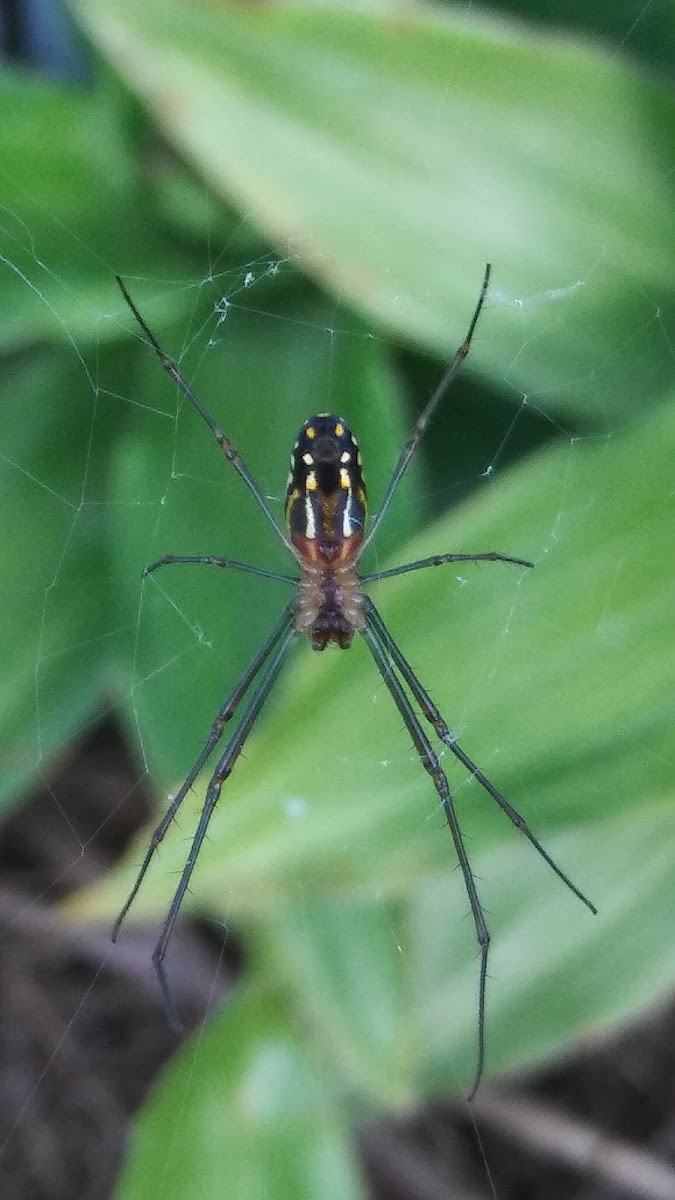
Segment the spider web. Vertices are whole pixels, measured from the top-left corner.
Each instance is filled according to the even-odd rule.
[[[17,560],[18,537],[8,537],[3,589],[9,606],[24,605],[28,633],[6,683],[24,730],[27,703],[33,728],[8,754],[13,773],[46,778],[64,733],[62,678],[75,677],[70,737],[99,715],[105,656],[109,694],[125,696],[125,716],[139,759],[138,777],[164,796],[185,775],[221,702],[288,595],[281,585],[195,566],[141,581],[141,567],[164,553],[216,553],[288,570],[282,549],[196,416],[180,399],[139,335],[111,280],[109,303],[94,315],[100,331],[92,341],[79,330],[68,301],[91,319],[91,308],[59,261],[45,261],[23,216],[4,207],[0,262],[66,349],[21,371],[15,401],[0,413],[0,464],[19,513],[27,510],[50,552],[39,554],[28,585]],[[577,269],[555,277],[546,290],[517,295],[497,269],[478,335],[488,341],[506,316],[516,316],[500,379],[490,387],[467,368],[434,422],[431,442],[397,496],[373,556],[373,570],[422,552],[428,526],[465,500],[470,511],[511,479],[510,468],[536,451],[552,450],[542,469],[550,484],[533,524],[498,545],[437,544],[437,550],[496,549],[533,558],[538,575],[593,516],[613,479],[607,464],[623,426],[611,401],[620,389],[652,407],[673,383],[674,315],[645,295],[638,322],[623,332],[620,356],[592,347],[588,356],[526,395],[514,381],[528,374],[527,359],[546,360],[546,345],[563,345],[586,303],[618,272],[601,246]],[[243,453],[281,522],[288,453],[299,424],[314,411],[336,410],[349,419],[362,446],[372,501],[376,507],[406,428],[432,387],[439,366],[390,345],[376,330],[301,281],[304,247],[236,256],[231,247],[252,238],[247,220],[210,250],[201,273],[189,268],[174,282],[143,271],[126,280],[145,317]],[[382,880],[402,829],[415,850],[439,842],[435,867],[450,858],[435,793],[413,754],[388,696],[362,649],[356,666],[316,659],[301,664],[299,646],[237,771],[252,769],[255,787],[269,784],[269,756],[284,764],[263,825],[242,818],[240,843],[254,833],[263,847],[239,871],[282,849],[282,870],[297,891],[308,946],[314,935],[311,887],[287,846],[328,787],[345,796],[351,776],[379,779],[377,820],[348,823],[338,835],[355,863],[356,892],[372,874],[374,898],[386,895]],[[436,659],[437,639],[425,650],[424,630],[459,628],[470,637],[470,656],[460,655],[447,718],[457,736],[481,747],[480,764],[492,778],[509,762],[508,721],[490,723],[508,708],[534,728],[538,719],[523,692],[494,701],[537,614],[529,574],[467,565],[434,583],[432,611],[410,591],[393,589],[392,630],[401,642],[435,697],[443,693],[448,664]],[[585,622],[617,657],[631,638],[631,611],[614,611],[627,573],[646,563],[611,547],[605,582],[585,600]],[[474,783],[455,770],[453,785],[469,847],[490,846],[501,817],[472,802]],[[241,875],[221,880],[218,906],[212,881],[195,879],[195,902],[213,913],[246,911]],[[491,986],[510,989],[521,927],[494,949]],[[174,858],[161,855],[150,905],[161,911],[174,886]],[[355,360],[373,379],[375,407],[362,424],[353,378]],[[21,435],[37,423],[51,435],[51,453],[33,464]],[[48,407],[52,388],[73,386],[74,401],[60,429]],[[321,690],[338,717],[324,725],[318,748],[309,718]],[[475,992],[476,965],[470,927],[465,923],[466,975],[457,986]],[[73,843],[73,867],[96,847],[96,833],[85,842],[62,814]],[[286,387],[284,403],[271,414],[264,400],[275,375]],[[495,886],[484,880],[486,908],[503,894],[503,875],[495,861]],[[400,958],[410,953],[393,918],[386,935]],[[101,619],[100,592],[115,578],[115,602]],[[72,229],[71,259],[84,260],[88,252]],[[191,806],[180,822],[183,851],[195,811]],[[107,552],[92,557],[87,548],[105,535]],[[392,816],[379,795],[399,795]],[[647,4],[626,25],[629,39]],[[673,487],[663,481],[664,517]],[[57,469],[59,451],[68,457],[68,472]],[[75,455],[68,441],[84,427]],[[458,317],[458,341],[471,309]],[[584,404],[595,413],[593,425],[583,419]],[[384,587],[377,602],[388,617]]]

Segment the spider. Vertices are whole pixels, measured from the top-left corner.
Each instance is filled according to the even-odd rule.
[[[466,334],[404,444],[378,509],[366,535],[367,499],[359,447],[347,423],[335,414],[317,413],[303,425],[293,446],[285,499],[286,532],[282,529],[238,450],[194,392],[174,360],[166,354],[136,306],[120,276],[115,277],[125,301],[168,375],[206,423],[228,462],[234,467],[291,555],[299,572],[296,577],[215,555],[165,555],[144,569],[144,577],[170,563],[204,563],[283,581],[295,589],[293,597],[218,712],[198,758],[155,829],[131,891],[115,923],[112,935],[114,941],[141,885],[151,861],[181,805],[222,736],[226,726],[247,697],[243,713],[213,772],[188,856],[152,957],[167,1016],[176,1033],[181,1030],[163,966],[167,947],[214,808],[296,637],[307,636],[313,649],[322,652],[330,642],[346,650],[357,633],[363,637],[409,733],[422,765],[431,777],[447,821],[470,904],[480,956],[478,985],[476,1066],[469,1099],[475,1095],[484,1070],[486,989],[490,936],[447,778],[423,720],[530,842],[566,887],[595,915],[596,908],[549,855],[521,815],[461,747],[392,636],[364,586],[413,571],[450,563],[488,561],[532,568],[533,562],[496,552],[445,553],[368,574],[359,574],[358,564],[375,535],[436,408],[466,359],[489,286],[491,267],[487,263],[477,303]]]

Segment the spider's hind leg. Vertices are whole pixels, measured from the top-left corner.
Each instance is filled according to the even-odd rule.
[[[221,737],[225,725],[234,715],[240,703],[257,675],[285,634],[284,647],[290,638],[289,627],[293,619],[293,608],[288,604],[272,632],[246,669],[228,698],[219,711],[203,748],[180,789],[172,799],[165,813],[153,832],[149,845],[131,891],[113,926],[112,941],[116,940],[123,922],[137,895],[156,850],[163,840],[179,809]]]
[[[474,777],[483,788],[496,802],[509,819],[531,843],[540,855],[562,882],[596,916],[598,910],[548,853],[522,816],[465,752],[450,731],[439,711],[390,634],[383,619],[370,600],[368,619],[384,647],[409,687],[424,716],[434,728],[439,738]]]
[[[381,675],[407,727],[422,764],[433,780],[450,830],[470,904],[480,956],[478,1007],[478,1043],[476,1069],[469,1095],[469,1100],[475,1095],[483,1073],[485,1056],[485,1005],[490,936],[463,838],[447,778],[405,690],[395,671],[391,656],[381,637],[371,609],[368,616],[366,628],[363,634]]]
[[[164,964],[167,947],[195,866],[212,815],[220,796],[222,785],[231,773],[238,757],[268,696],[276,681],[295,634],[293,629],[288,627],[292,618],[292,610],[288,605],[283,618],[272,635],[275,639],[272,647],[267,643],[268,656],[275,645],[275,650],[245,710],[239,723],[218,763],[207,788],[206,797],[192,841],[187,859],[152,957],[168,1018],[173,1028],[180,1032],[180,1025],[171,996]]]

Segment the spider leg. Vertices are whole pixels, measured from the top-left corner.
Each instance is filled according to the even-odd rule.
[[[557,876],[568,888],[593,914],[597,916],[597,909],[549,855],[524,819],[465,752],[450,732],[438,709],[418,679],[389,632],[383,619],[371,601],[368,603],[368,620],[405,681],[408,685],[424,716],[433,726],[439,738],[476,779],[511,821],[526,837]]]
[[[115,278],[124,298],[134,317],[156,354],[164,370],[174,382],[184,397],[192,404],[209,428],[223,453],[252,493],[258,504],[282,541],[295,557],[295,550],[278,523],[268,504],[241,455],[232,442],[225,434],[209,411],[200,400],[183,375],[176,361],[165,352],[138,309],[121,277],[117,275]]]
[[[457,350],[431,397],[420,414],[401,452],[387,487],[384,498],[378,512],[374,516],[368,535],[362,544],[360,552],[360,557],[372,540],[376,531],[407,468],[409,462],[419,444],[438,404],[447,391],[468,355],[475,330],[487,293],[491,271],[489,262],[486,266],[480,293],[468,330],[461,345]]]
[[[531,561],[495,552],[481,552],[473,554],[448,554],[436,555],[404,564],[360,577],[362,582],[367,583],[404,574],[408,572],[449,563],[486,561],[507,563],[533,569],[534,565]]]
[[[298,579],[282,573],[223,557],[210,555],[201,556],[189,555],[165,555],[144,568],[142,577],[146,577],[162,566],[179,563],[199,563],[217,566],[223,568],[231,568],[255,575],[280,581],[295,585]]]
[[[490,937],[446,776],[392,664],[392,657],[369,610],[366,628],[363,634],[381,675],[388,688],[410,734],[423,766],[432,778],[441,802],[452,837],[470,903],[480,954],[478,1009],[478,1046],[476,1070],[468,1099],[475,1095],[483,1073],[485,1054],[485,1000]]]
[[[225,724],[231,719],[253,680],[288,630],[293,618],[292,607],[288,605],[271,634],[245,670],[237,684],[219,711],[203,748],[180,789],[172,799],[167,810],[153,832],[149,845],[131,891],[113,926],[112,941],[116,941],[121,926],[137,895],[156,850],[164,838],[180,807],[222,735]]]
[[[205,800],[191,845],[187,860],[156,946],[152,956],[169,1022],[176,1032],[180,1032],[181,1026],[177,1016],[169,988],[164,965],[167,947],[214,809],[218,801],[223,783],[227,779],[278,676],[295,634],[294,629],[287,629],[246,708],[239,724],[218,763],[207,789]],[[276,632],[278,642],[281,631],[278,627]]]

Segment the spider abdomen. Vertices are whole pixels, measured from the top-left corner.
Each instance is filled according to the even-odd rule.
[[[354,559],[362,542],[367,510],[367,498],[358,445],[349,427],[340,416],[324,413],[313,416],[301,428],[293,448],[286,492],[285,511],[291,542],[306,562],[331,569]]]

